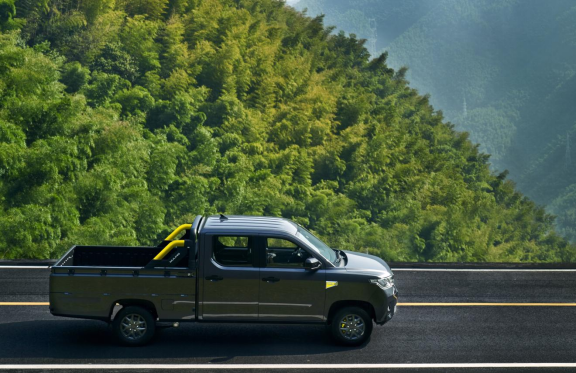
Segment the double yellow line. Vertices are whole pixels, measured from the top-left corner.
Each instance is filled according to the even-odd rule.
[[[426,307],[474,307],[479,306],[502,307],[506,306],[511,307],[576,307],[576,303],[474,303],[469,303],[398,303],[398,306],[405,307],[423,306]],[[0,306],[48,306],[50,302],[0,302]]]

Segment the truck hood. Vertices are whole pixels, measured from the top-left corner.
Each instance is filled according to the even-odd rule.
[[[344,251],[347,257],[348,261],[345,267],[347,271],[360,273],[365,274],[372,274],[380,277],[385,276],[383,277],[389,276],[393,274],[390,268],[386,262],[380,258],[375,256],[361,253],[358,252]]]

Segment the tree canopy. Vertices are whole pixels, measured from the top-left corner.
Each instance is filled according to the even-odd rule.
[[[311,229],[333,247],[361,251],[400,261],[573,261],[576,250],[552,230],[553,218],[516,190],[505,174],[491,174],[488,165],[489,158],[431,107],[427,98],[408,86],[404,69],[395,71],[387,66],[385,53],[371,60],[362,40],[324,28],[322,17],[310,18],[275,0],[22,0],[0,8],[0,198],[0,258],[55,258],[73,244],[149,245],[161,240],[174,226],[192,221],[195,215],[220,213],[285,216]]]

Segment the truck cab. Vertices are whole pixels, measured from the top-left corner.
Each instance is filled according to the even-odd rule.
[[[369,338],[374,323],[381,325],[392,319],[396,309],[397,291],[391,270],[382,259],[370,255],[332,249],[304,228],[285,218],[219,215],[206,217],[198,216],[192,224],[181,226],[157,247],[124,247],[74,246],[53,266],[50,279],[50,310],[53,315],[97,319],[112,323],[119,341],[129,345],[141,345],[151,340],[157,322],[222,322],[328,324],[336,342],[347,345],[359,345]]]

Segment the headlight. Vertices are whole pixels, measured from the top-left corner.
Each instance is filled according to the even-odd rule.
[[[394,280],[393,276],[388,276],[390,277],[386,277],[377,279],[371,279],[370,282],[375,284],[377,285],[383,289],[388,289],[394,286]]]

